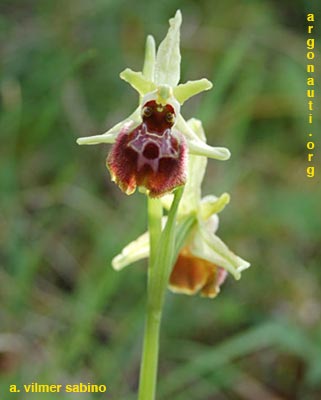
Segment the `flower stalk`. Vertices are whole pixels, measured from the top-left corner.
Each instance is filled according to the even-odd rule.
[[[160,200],[154,199],[148,201],[148,209],[150,244],[150,251],[148,277],[147,298],[147,306],[142,358],[141,364],[139,390],[139,400],[154,400],[155,398],[158,365],[159,343],[159,336],[165,293],[167,288],[169,275],[172,267],[175,247],[175,231],[177,210],[183,193],[183,188],[178,188],[175,193],[173,202],[169,212],[165,228],[161,232],[162,210],[162,206]]]

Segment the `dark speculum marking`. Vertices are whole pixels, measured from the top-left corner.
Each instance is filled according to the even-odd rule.
[[[123,191],[129,194],[135,191],[137,186],[143,186],[148,190],[151,197],[159,197],[166,193],[170,192],[175,188],[184,184],[186,179],[186,145],[184,137],[178,132],[167,128],[162,134],[148,131],[147,123],[143,122],[131,132],[125,130],[118,135],[116,142],[113,146],[107,160],[107,165],[111,173],[113,179]]]

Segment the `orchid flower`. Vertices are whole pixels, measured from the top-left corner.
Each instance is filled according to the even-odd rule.
[[[233,253],[216,234],[218,226],[218,215],[229,202],[230,197],[226,192],[219,197],[209,196],[201,197],[201,186],[204,176],[208,158],[227,160],[230,156],[229,150],[223,147],[212,147],[206,144],[206,138],[200,121],[195,119],[185,120],[181,112],[181,107],[189,98],[212,87],[212,83],[206,79],[180,83],[180,27],[182,19],[179,9],[170,21],[168,33],[156,52],[155,42],[152,36],[147,37],[144,66],[140,73],[127,68],[119,76],[131,85],[139,94],[139,105],[131,115],[103,134],[77,139],[78,144],[90,144],[107,143],[112,144],[106,163],[113,181],[127,194],[133,193],[137,188],[147,194],[148,231],[126,246],[112,261],[113,268],[119,270],[143,258],[149,258],[147,286],[147,304],[138,396],[139,400],[155,400],[159,346],[159,333],[166,290],[168,286],[172,291],[191,295],[199,293],[203,296],[211,298],[216,296],[228,273],[239,279],[243,270],[249,267],[249,263]],[[167,216],[163,217],[165,209]]]
[[[249,263],[233,253],[216,234],[219,220],[217,214],[229,203],[230,197],[226,192],[218,198],[212,195],[201,198],[201,185],[205,172],[207,161],[206,157],[190,155],[189,159],[187,180],[179,207],[177,217],[178,225],[188,217],[194,217],[194,225],[185,239],[183,245],[176,256],[176,260],[169,281],[169,288],[174,292],[188,294],[194,294],[200,292],[202,296],[214,298],[218,293],[223,282],[228,272],[238,280],[241,276],[241,271],[249,267]],[[150,249],[148,231],[128,245],[112,261],[113,268],[119,270],[141,259],[149,257]],[[187,122],[191,130],[196,133],[200,141],[204,141],[205,137],[200,120],[192,119]],[[161,200],[163,207],[169,209],[173,199],[173,195],[165,195]]]
[[[127,194],[133,193],[137,187],[142,191],[146,191],[151,197],[159,197],[171,192],[177,187],[186,184],[187,154],[203,156],[220,160],[227,160],[230,156],[229,150],[223,147],[212,147],[206,144],[205,140],[200,140],[192,126],[186,122],[180,111],[181,105],[191,97],[212,87],[212,83],[206,79],[202,79],[179,84],[180,76],[180,63],[181,59],[179,45],[180,37],[181,13],[178,9],[174,18],[170,19],[170,27],[156,54],[155,42],[153,36],[148,36],[146,44],[145,62],[142,72],[135,72],[128,68],[121,73],[120,77],[131,85],[139,94],[140,98],[139,105],[131,115],[103,134],[77,139],[78,144],[88,144],[109,143],[113,145],[106,162],[113,181]]]

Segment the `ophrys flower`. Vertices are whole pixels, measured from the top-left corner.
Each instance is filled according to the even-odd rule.
[[[180,77],[180,66],[179,31],[181,23],[181,14],[178,10],[175,17],[170,20],[170,27],[166,37],[160,45],[156,55],[155,42],[151,35],[147,40],[144,67],[142,72],[135,72],[127,68],[119,76],[129,83],[140,95],[139,107],[127,118],[102,135],[80,138],[76,141],[80,144],[114,143],[107,160],[107,166],[111,173],[112,178],[125,193],[130,194],[134,192],[137,187],[143,188],[152,197],[159,197],[184,184],[186,180],[186,153],[204,156],[221,160],[227,160],[230,156],[228,149],[221,147],[212,147],[200,140],[191,126],[187,124],[180,111],[180,106],[191,97],[212,87],[211,82],[205,79],[178,84]]]

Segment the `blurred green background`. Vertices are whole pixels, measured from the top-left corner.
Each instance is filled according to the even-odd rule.
[[[127,198],[111,181],[104,165],[109,146],[78,147],[76,137],[103,132],[128,115],[137,105],[137,94],[117,76],[126,66],[141,70],[146,34],[153,34],[159,44],[167,31],[169,19],[179,7],[183,14],[182,39],[182,81],[206,77],[214,81],[214,89],[193,99],[184,106],[183,113],[186,118],[194,116],[203,119],[209,144],[229,147],[233,155],[229,162],[209,161],[203,194],[230,192],[233,200],[221,215],[219,235],[235,252],[253,264],[237,282],[230,277],[215,300],[168,294],[162,327],[158,399],[190,400],[316,400],[321,398],[321,371],[320,272],[321,260],[320,173],[320,105],[314,112],[315,178],[306,178],[307,157],[306,38],[306,12],[316,12],[315,36],[317,43],[316,73],[320,78],[320,6],[309,7],[305,1],[171,0],[156,1],[100,0],[0,0],[1,104],[1,131],[0,183],[1,187],[0,251],[0,349],[1,399],[135,399],[142,339],[146,288],[146,264],[142,262],[121,272],[114,272],[109,263],[123,246],[143,232],[146,226],[146,199],[140,193]],[[88,383],[107,384],[107,394],[42,394],[8,395],[8,385],[30,383]],[[320,101],[320,86],[315,88]]]

